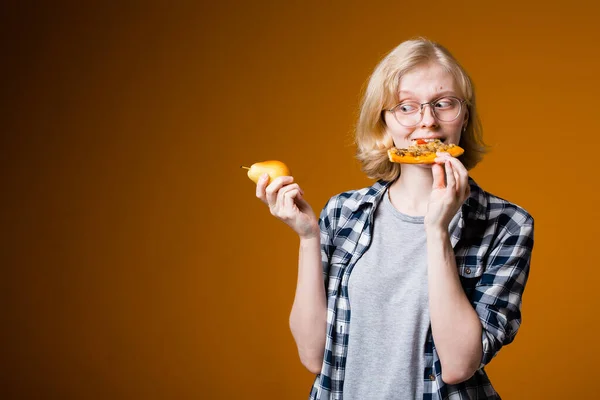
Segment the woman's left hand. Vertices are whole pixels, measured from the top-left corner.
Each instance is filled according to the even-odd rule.
[[[427,229],[436,228],[447,230],[452,219],[464,202],[470,196],[470,189],[468,179],[468,173],[465,167],[458,159],[451,156],[445,152],[439,152],[432,167],[433,181],[433,185],[424,222]]]

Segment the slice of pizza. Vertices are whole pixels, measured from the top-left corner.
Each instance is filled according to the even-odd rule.
[[[413,144],[406,148],[399,149],[395,147],[390,148],[388,151],[389,160],[396,163],[417,164],[433,164],[436,157],[436,152],[448,152],[452,157],[457,157],[464,153],[464,149],[457,145],[453,144],[444,144],[438,139],[418,139],[413,141]]]

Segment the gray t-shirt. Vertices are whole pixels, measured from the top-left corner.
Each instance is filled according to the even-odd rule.
[[[429,327],[428,291],[425,230],[422,217],[414,217],[403,214],[393,207],[386,193],[375,212],[371,246],[355,265],[350,275],[348,288],[351,313],[347,359],[343,390],[343,400],[373,400],[422,399],[424,372],[424,348]]]

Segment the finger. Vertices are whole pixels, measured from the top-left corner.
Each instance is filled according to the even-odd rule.
[[[442,157],[436,157],[434,160],[435,163],[440,165],[444,167],[448,160],[448,157],[444,156],[440,156]]]
[[[456,169],[454,164],[453,164],[451,160],[449,160],[449,164],[450,164],[452,169],[453,175],[455,179],[455,187],[457,191],[457,193],[462,193],[464,186],[462,186],[462,182],[460,179],[459,173]]]
[[[298,184],[297,183],[293,183],[285,186],[280,189],[277,195],[277,201],[276,199],[277,204],[282,204],[280,205],[285,206],[284,200],[287,193],[292,190],[301,190]]]
[[[448,159],[453,165],[454,169],[458,172],[459,172],[461,176],[464,176],[468,174],[468,172],[465,167],[459,159],[454,157],[449,156]]]
[[[300,188],[294,188],[286,192],[282,199],[283,211],[283,216],[290,219],[293,215],[295,210],[297,210],[297,207],[295,203],[295,199],[300,193]]]
[[[436,158],[436,160],[439,159],[440,164],[444,165],[445,170],[446,172],[451,171],[453,175],[454,179],[454,187],[455,189],[459,189],[460,182],[459,178],[459,174],[451,160],[455,159],[444,152],[440,154],[444,154],[446,155]],[[450,187],[448,184],[445,186]]]
[[[464,166],[459,160],[455,158],[451,158],[450,162],[451,160],[459,188],[459,192],[461,195],[465,195],[465,199],[470,192],[469,185],[469,178],[467,169]]]
[[[436,154],[436,156],[440,157],[444,157],[449,156],[451,155],[447,152],[443,151],[437,151]]]
[[[446,172],[446,188],[453,190],[456,190],[456,182],[454,172],[452,165],[452,164],[449,160],[444,164]]]
[[[445,187],[444,176],[444,168],[439,164],[434,164],[432,167],[433,181],[432,188],[435,189],[442,189]]]
[[[293,196],[294,202],[297,208],[302,212],[305,210],[310,209],[310,205],[304,198],[304,193],[301,187],[298,193],[290,194],[290,196]]]
[[[290,183],[292,184],[288,184],[284,185],[280,191],[283,191],[284,193],[289,190],[297,188],[297,190],[298,188],[300,193],[304,193],[303,189],[296,183]]]
[[[293,177],[289,176],[282,176],[275,179],[267,186],[266,191],[266,197],[267,203],[270,207],[276,204],[277,197],[277,193],[284,185],[293,183]]]
[[[269,180],[269,176],[267,173],[263,173],[257,182],[256,189],[256,197],[260,199],[262,201],[266,203],[267,202],[266,198],[266,194],[265,190]]]

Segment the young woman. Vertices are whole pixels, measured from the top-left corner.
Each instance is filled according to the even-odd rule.
[[[485,153],[471,78],[445,48],[424,38],[403,42],[380,62],[370,79],[363,101],[356,131],[358,157],[367,176],[377,181],[372,187],[341,193],[329,199],[318,220],[292,177],[280,177],[267,184],[266,175],[258,182],[256,196],[268,205],[272,214],[290,226],[300,237],[298,283],[289,322],[303,365],[317,375],[309,399],[379,400],[392,399],[500,399],[483,369],[503,346],[513,341],[521,322],[521,299],[528,276],[533,240],[533,219],[524,209],[482,190],[467,174]],[[390,147],[405,148],[417,139],[436,139],[461,146],[466,151],[459,159],[439,152],[433,165],[390,163],[386,152]]]

